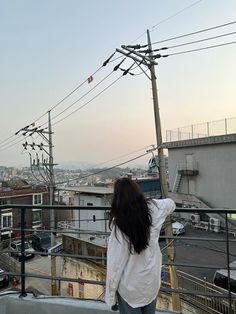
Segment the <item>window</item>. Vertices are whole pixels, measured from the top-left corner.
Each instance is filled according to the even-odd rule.
[[[228,218],[232,219],[236,219],[236,214],[232,213],[230,213],[229,215],[228,213]]]
[[[12,226],[12,213],[5,213],[7,214],[2,214],[1,219],[1,226],[2,230],[4,228],[11,228]]]
[[[42,210],[33,210],[32,215],[32,222],[35,223],[41,223],[42,221]]]
[[[38,205],[42,204],[42,193],[40,194],[34,194],[33,197],[33,205]]]
[[[0,205],[6,205],[7,204],[7,200],[5,199],[0,199]]]

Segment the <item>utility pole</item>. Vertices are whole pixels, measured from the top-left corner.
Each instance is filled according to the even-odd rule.
[[[30,159],[30,166],[32,174],[36,180],[43,183],[48,187],[49,193],[49,205],[53,205],[54,203],[55,182],[54,175],[54,169],[53,154],[52,129],[50,111],[48,111],[48,128],[35,127],[35,122],[22,128],[15,133],[16,135],[22,131],[22,135],[32,139],[31,144],[28,139],[23,144],[24,150],[31,149],[31,154],[29,151]],[[51,255],[51,276],[56,278],[56,257]],[[50,229],[55,230],[55,214],[54,209],[50,209]],[[53,278],[51,281],[51,295],[57,295],[56,281]],[[42,140],[41,144],[37,144],[33,139],[34,135],[40,136]],[[51,246],[56,245],[55,240],[54,231],[51,234]],[[37,152],[36,153],[37,148],[42,154],[42,158],[41,161]],[[33,151],[36,155],[36,158],[32,158]],[[35,170],[41,179],[41,180],[35,174]],[[45,159],[43,152],[47,155]]]
[[[141,64],[144,65],[150,69],[150,77],[147,77],[151,80],[153,97],[154,115],[155,120],[156,136],[159,164],[159,173],[161,190],[161,194],[163,198],[168,197],[167,183],[164,156],[162,145],[162,140],[161,123],[160,119],[158,97],[156,80],[155,69],[156,62],[153,54],[149,30],[147,30],[148,50],[145,51],[148,55],[143,53],[143,51],[135,51],[141,48],[141,45],[122,46],[123,50],[119,49],[116,49],[117,51],[126,56],[133,59],[140,67],[146,76],[147,76],[146,72],[141,68]],[[173,265],[169,265],[170,281],[172,289],[178,289],[178,281],[176,267]],[[169,239],[166,239],[167,244],[167,248],[168,262],[174,262],[175,254],[173,243],[173,240]],[[172,298],[173,310],[177,312],[181,312],[181,304],[179,295],[176,293],[172,293]],[[173,237],[172,225],[170,216],[167,216],[165,223],[165,233],[167,237]],[[123,73],[123,75],[127,74],[128,70]],[[145,48],[147,45],[144,45]]]
[[[54,196],[55,186],[54,171],[53,154],[52,133],[51,118],[50,111],[48,111],[48,126],[49,136],[48,140],[49,152],[49,162],[48,166],[49,172],[49,187],[50,205],[54,205]],[[56,276],[56,256],[51,256],[51,276],[54,277]],[[51,229],[55,230],[55,213],[54,209],[50,209],[50,225]],[[53,295],[57,295],[57,288],[55,279],[51,279],[51,294]],[[56,243],[55,244],[55,239],[54,232],[51,232],[51,247],[53,247]]]
[[[159,106],[157,88],[156,80],[155,69],[154,63],[151,63],[150,71],[153,97],[154,115],[155,119],[156,135],[158,153],[159,163],[159,170],[160,182],[162,197],[164,198],[168,197],[167,183],[165,165],[163,148],[162,147],[162,140],[161,123],[159,111]],[[169,265],[169,269],[170,277],[171,288],[176,289],[178,288],[178,279],[177,274],[176,267],[172,265]],[[173,243],[171,239],[167,239],[167,253],[169,262],[173,262],[175,257],[175,253]],[[173,310],[176,311],[181,311],[181,304],[179,295],[173,292],[172,296]],[[167,216],[165,223],[165,232],[166,236],[173,236],[172,225],[170,216]],[[147,30],[148,45],[149,51],[149,58],[153,60],[153,55],[151,42],[149,30]]]

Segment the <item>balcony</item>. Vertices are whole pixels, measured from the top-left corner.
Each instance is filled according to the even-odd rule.
[[[159,294],[156,313],[174,313],[172,309],[172,297],[177,294],[181,297],[182,313],[213,313],[236,314],[236,294],[234,288],[235,281],[233,279],[236,269],[231,263],[235,256],[234,248],[236,240],[234,236],[229,233],[228,222],[228,214],[236,214],[236,209],[177,208],[175,213],[179,213],[195,214],[211,213],[225,215],[225,224],[221,231],[220,235],[201,230],[195,230],[191,224],[191,220],[185,219],[185,223],[189,230],[189,234],[169,237],[164,236],[159,238],[173,242],[178,253],[175,261],[168,261],[164,253],[162,277],[162,284]],[[26,261],[24,243],[27,235],[36,230],[25,228],[25,213],[33,207],[39,209],[78,210],[83,211],[89,208],[81,206],[69,206],[24,205],[1,205],[0,210],[14,207],[21,210],[21,227],[10,231],[20,231],[22,244],[20,253],[22,258],[20,262],[15,263],[19,267],[8,269],[5,274],[18,279],[18,285],[0,293],[0,314],[24,313],[45,314],[55,311],[59,314],[66,313],[114,313],[104,302],[104,296],[105,278],[98,276],[98,269],[102,274],[106,256],[99,251],[92,250],[93,256],[78,246],[73,249],[73,244],[70,250],[59,252],[52,250],[48,252],[35,252],[38,261],[43,260],[44,265],[58,259],[65,261],[70,260],[74,263],[81,263],[81,268],[79,269],[80,277],[73,277],[69,272],[48,274],[42,272],[38,273],[32,270],[31,262]],[[52,232],[57,237],[62,237],[66,235],[71,235],[75,238],[84,239],[87,233],[92,243],[97,237],[101,243],[110,233],[103,231],[98,232],[78,229],[74,224],[60,224],[61,229],[40,230]],[[222,263],[210,259],[209,255],[203,256],[199,255],[196,260],[191,260],[191,254],[197,247],[201,247],[201,242],[203,249],[209,242],[213,245],[221,245],[221,252],[215,253],[218,255],[224,253],[221,259]],[[205,274],[212,273],[219,269],[224,269],[227,276],[224,288],[214,285],[211,280],[193,274],[196,269],[201,269]],[[171,265],[177,267],[178,289],[171,288],[171,277],[169,271]],[[42,287],[51,286],[52,290],[48,292],[37,291],[36,285],[39,281]],[[0,255],[8,258],[9,251],[5,247]],[[106,212],[108,208],[93,207],[93,211],[97,210]],[[95,275],[91,267],[91,260],[95,262],[94,267],[97,271]],[[78,295],[74,298],[73,288],[78,287]],[[96,223],[96,219],[92,216],[87,218]],[[166,246],[165,241],[161,245],[163,252]],[[89,277],[84,275],[85,264]],[[104,215],[104,229],[106,222],[106,215]],[[0,258],[0,267],[7,266],[1,264],[2,258]],[[186,256],[182,256],[179,252],[185,252]],[[56,283],[57,289],[52,289]]]

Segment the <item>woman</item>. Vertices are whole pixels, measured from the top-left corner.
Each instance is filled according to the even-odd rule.
[[[148,314],[155,313],[156,300],[161,281],[161,275],[162,255],[158,244],[160,230],[163,223],[168,215],[173,212],[175,208],[175,204],[171,199],[155,200],[147,200],[139,186],[131,178],[121,178],[116,181],[114,188],[114,194],[110,214],[109,224],[112,229],[108,244],[106,290],[105,299],[106,303],[113,306],[118,299],[119,310],[121,314],[137,313]]]

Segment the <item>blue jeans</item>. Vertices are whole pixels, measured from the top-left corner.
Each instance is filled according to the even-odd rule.
[[[118,303],[119,309],[119,313],[122,314],[155,314],[156,303],[156,299],[154,300],[149,304],[145,306],[136,308],[131,307],[117,292]]]

